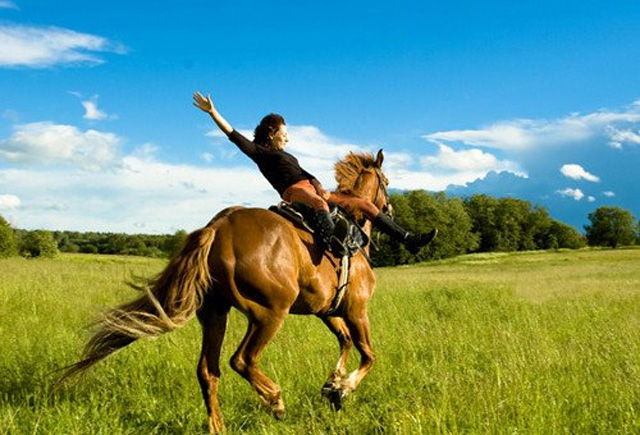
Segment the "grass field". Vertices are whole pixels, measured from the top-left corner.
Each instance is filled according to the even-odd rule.
[[[336,341],[317,318],[292,315],[263,357],[263,368],[282,386],[287,411],[285,421],[277,421],[264,411],[251,387],[225,364],[223,368],[220,397],[228,433],[280,434],[457,433],[640,433],[640,250],[591,250],[585,251],[471,255],[437,263],[377,270],[378,287],[370,308],[377,365],[340,412],[333,412],[318,391],[339,355]],[[55,394],[49,392],[55,378],[47,373],[75,361],[88,334],[85,325],[105,307],[128,300],[132,293],[122,282],[132,274],[148,275],[160,270],[164,262],[139,258],[76,256],[47,260],[0,259],[0,432],[15,434],[189,434],[206,432],[206,415],[195,374],[200,344],[199,326],[195,320],[181,330],[155,340],[136,343],[97,366],[83,382]],[[224,346],[223,359],[227,362],[245,330],[245,318],[233,312]],[[354,353],[351,368],[358,363]]]

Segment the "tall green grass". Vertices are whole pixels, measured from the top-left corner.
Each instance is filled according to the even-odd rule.
[[[285,421],[275,421],[262,407],[251,387],[226,364],[245,331],[247,321],[234,311],[223,348],[223,367],[220,396],[228,432],[262,434],[341,433],[640,433],[640,250],[592,251],[473,255],[435,263],[377,270],[378,288],[369,309],[378,364],[340,412],[333,412],[318,392],[338,356],[337,342],[317,318],[292,315],[263,356],[262,368],[282,386],[287,412]],[[56,378],[48,373],[77,359],[88,333],[84,326],[103,309],[132,297],[132,292],[122,282],[132,275],[150,275],[162,269],[163,261],[121,257],[76,256],[47,260],[0,259],[0,431],[13,434],[189,434],[206,432],[206,415],[195,374],[200,344],[199,326],[195,320],[181,330],[155,340],[135,343],[97,366],[84,381],[54,394],[50,390]],[[356,368],[358,358],[354,352],[349,368]]]

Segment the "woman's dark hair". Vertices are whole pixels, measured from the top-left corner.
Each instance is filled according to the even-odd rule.
[[[280,115],[272,113],[264,117],[254,131],[254,143],[261,145],[268,145],[270,140],[270,136],[274,135],[277,132],[281,125],[285,125],[285,119]]]

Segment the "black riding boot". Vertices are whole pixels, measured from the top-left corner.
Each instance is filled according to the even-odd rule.
[[[317,240],[322,244],[325,249],[330,246],[331,240],[335,227],[335,225],[329,211],[323,210],[316,210],[314,218],[314,228],[317,234]]]
[[[403,243],[409,252],[413,255],[417,254],[420,250],[422,248],[430,243],[434,239],[437,234],[438,230],[434,229],[428,233],[420,234],[413,234],[403,228],[386,215],[381,212],[372,222],[375,228],[395,239]]]
[[[336,226],[331,216],[329,211],[321,210],[315,211],[314,222],[314,228],[317,234],[316,238],[323,250],[329,250],[335,255],[339,257],[347,255],[346,249],[339,239],[333,234]]]

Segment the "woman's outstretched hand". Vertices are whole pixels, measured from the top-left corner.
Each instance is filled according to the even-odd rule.
[[[232,133],[233,129],[231,125],[220,115],[214,106],[208,93],[206,99],[200,92],[194,92],[193,97],[193,104],[201,110],[210,115],[213,120],[217,125],[224,133],[228,135]]]
[[[209,93],[206,98],[198,92],[194,92],[193,97],[194,103],[193,101],[194,106],[198,107],[198,108],[207,113],[212,114],[214,110],[214,106],[212,102]]]

